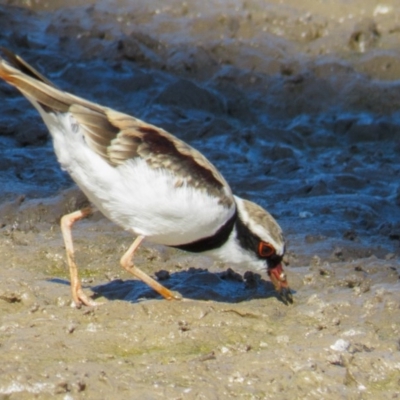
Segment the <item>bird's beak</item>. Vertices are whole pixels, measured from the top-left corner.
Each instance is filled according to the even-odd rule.
[[[268,268],[268,273],[269,277],[280,297],[285,304],[293,304],[293,299],[290,287],[289,288],[285,272],[284,272],[281,264],[276,265],[278,266],[272,268]]]

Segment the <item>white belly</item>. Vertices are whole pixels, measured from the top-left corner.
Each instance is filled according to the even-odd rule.
[[[143,235],[157,243],[168,245],[178,245],[192,242],[204,237],[211,236],[233,213],[233,209],[225,207],[218,203],[218,199],[209,195],[204,191],[189,186],[175,187],[176,178],[167,170],[155,169],[150,168],[144,160],[137,158],[118,166],[112,166],[88,147],[80,133],[65,129],[69,122],[64,118],[56,125],[48,120],[46,122],[52,134],[55,151],[62,166],[92,202],[105,216],[125,229],[137,235]]]

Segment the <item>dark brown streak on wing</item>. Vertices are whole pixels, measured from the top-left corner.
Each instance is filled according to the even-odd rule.
[[[194,187],[200,187],[204,186],[211,187],[218,191],[222,190],[223,186],[222,182],[215,178],[211,170],[200,165],[196,161],[191,155],[185,155],[179,152],[172,141],[170,141],[167,137],[160,135],[158,131],[150,127],[141,127],[137,130],[143,134],[142,144],[138,148],[139,154],[142,147],[148,148],[151,155],[147,160],[150,165],[153,163],[162,166],[166,164],[170,165],[171,170],[183,175],[184,179]]]
[[[145,160],[150,167],[154,169],[163,169],[172,173],[176,178],[175,186],[180,187],[186,185],[196,189],[205,191],[210,195],[218,198],[220,204],[229,208],[233,203],[233,199],[229,192],[229,187],[223,178],[213,166],[198,152],[182,141],[174,137],[161,129],[145,124],[135,118],[117,121],[125,123],[123,129],[112,142],[109,151],[109,155],[112,162],[116,164],[122,164],[128,159],[133,159],[139,157]]]

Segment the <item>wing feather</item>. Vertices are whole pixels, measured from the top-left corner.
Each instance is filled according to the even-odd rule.
[[[229,186],[217,169],[199,152],[184,142],[162,129],[130,116],[88,101],[58,89],[32,67],[18,56],[8,54],[12,65],[0,58],[0,77],[17,87],[23,94],[31,100],[41,113],[52,113],[69,114],[80,127],[88,146],[112,166],[117,167],[133,159],[140,158],[146,161],[150,168],[168,171],[173,175],[176,187],[188,186],[208,193],[218,198],[220,203],[229,208],[234,204],[233,196]]]

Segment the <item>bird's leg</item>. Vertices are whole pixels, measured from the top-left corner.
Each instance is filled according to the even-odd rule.
[[[67,260],[70,272],[72,296],[75,305],[79,308],[83,304],[89,306],[94,306],[98,304],[95,301],[91,299],[83,292],[80,280],[79,281],[78,270],[75,260],[74,250],[71,230],[74,223],[79,220],[89,216],[93,211],[91,207],[85,207],[85,208],[63,216],[61,219],[61,228],[66,250]]]
[[[179,293],[171,291],[159,283],[135,266],[134,265],[132,260],[136,250],[144,239],[144,236],[138,236],[134,241],[125,254],[121,257],[121,266],[126,270],[145,283],[161,295],[168,300],[179,300],[183,298]]]

